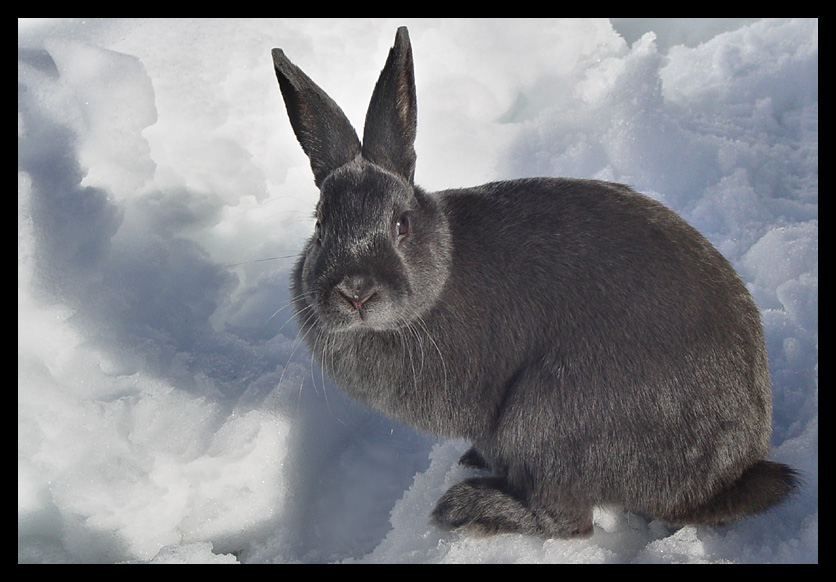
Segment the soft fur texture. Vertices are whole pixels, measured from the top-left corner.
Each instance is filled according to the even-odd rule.
[[[300,256],[293,274],[293,298],[302,336],[321,366],[348,394],[391,417],[433,434],[469,438],[474,445],[461,462],[492,469],[494,476],[469,479],[447,490],[432,515],[440,525],[468,528],[473,533],[521,532],[546,537],[591,536],[593,506],[612,503],[674,524],[722,522],[767,509],[784,498],[795,486],[793,470],[766,460],[771,430],[771,391],[759,311],[731,266],[707,240],[670,210],[622,185],[589,180],[536,178],[430,193],[414,185],[416,106],[411,49],[406,28],[401,28],[373,93],[361,143],[341,109],[277,48],[272,51],[275,69],[293,129],[309,159],[321,194],[316,210],[317,229]]]

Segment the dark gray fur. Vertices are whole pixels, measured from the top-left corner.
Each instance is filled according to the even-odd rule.
[[[673,524],[722,522],[765,510],[784,498],[796,484],[792,469],[766,460],[771,433],[771,391],[759,311],[731,266],[709,242],[668,208],[622,185],[591,180],[535,178],[429,193],[414,185],[416,108],[411,49],[406,28],[400,28],[371,100],[362,145],[340,108],[278,49],[272,50],[275,69],[293,128],[310,161],[321,196],[316,210],[317,228],[294,268],[292,288],[301,335],[321,366],[348,394],[388,416],[434,434],[468,438],[474,445],[461,462],[493,469],[492,477],[468,479],[445,492],[432,515],[438,524],[484,534],[515,531],[547,537],[578,537],[592,534],[592,507],[611,503]]]

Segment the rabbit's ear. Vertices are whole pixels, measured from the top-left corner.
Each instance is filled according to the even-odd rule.
[[[413,145],[415,140],[417,111],[412,54],[407,28],[401,26],[397,32],[394,45],[390,51],[385,65],[374,90],[366,117],[363,142],[363,157],[399,175],[412,184],[416,157]]]
[[[304,151],[309,158],[317,187],[332,171],[356,158],[361,152],[361,146],[355,131],[339,106],[303,72],[286,57],[281,49],[274,48],[272,54],[275,71],[286,106],[291,125]]]

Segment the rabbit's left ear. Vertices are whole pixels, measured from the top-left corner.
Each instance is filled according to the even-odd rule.
[[[310,161],[317,187],[321,186],[322,181],[334,170],[356,158],[361,152],[360,142],[354,129],[343,112],[333,100],[303,72],[286,57],[281,49],[275,48],[272,52],[274,67],[287,110],[290,121],[297,138]]]
[[[374,90],[366,117],[362,150],[363,157],[402,177],[411,184],[413,181],[416,157],[414,149],[417,120],[417,107],[412,54],[407,27],[400,27],[397,31],[395,41]]]

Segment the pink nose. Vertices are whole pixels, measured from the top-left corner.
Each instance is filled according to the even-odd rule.
[[[340,291],[341,296],[358,310],[368,301],[371,295],[367,295],[363,297],[359,297],[358,295],[353,295],[349,296],[344,293]]]
[[[375,295],[376,291],[373,283],[364,277],[358,276],[351,276],[342,281],[336,288],[341,297],[356,309],[360,309]]]

